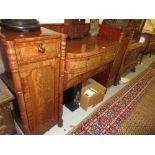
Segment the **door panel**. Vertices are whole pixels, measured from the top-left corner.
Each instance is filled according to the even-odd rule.
[[[58,119],[58,92],[59,72],[59,58],[37,63],[30,66],[27,66],[27,68],[22,68],[20,69],[20,73],[22,84],[25,103],[26,105],[27,113],[29,124],[30,129],[32,133],[38,133],[38,134],[43,132],[50,128],[51,126],[57,123]]]

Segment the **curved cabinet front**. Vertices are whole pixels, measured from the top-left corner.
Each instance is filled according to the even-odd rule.
[[[64,90],[71,87],[80,82],[84,81],[100,72],[104,71],[108,66],[114,59],[116,50],[115,50],[117,45],[113,45],[115,46],[110,46],[106,48],[103,48],[98,51],[79,53],[68,53],[66,54],[65,67],[65,72],[64,81],[65,79],[64,86]]]

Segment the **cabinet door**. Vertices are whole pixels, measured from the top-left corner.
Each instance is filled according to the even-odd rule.
[[[38,134],[42,133],[46,131],[52,126],[57,123],[58,119],[58,93],[59,73],[59,58],[54,59],[35,63],[33,63],[29,65],[23,66],[19,69],[20,74],[24,98],[26,107],[29,126],[32,135],[33,134]]]

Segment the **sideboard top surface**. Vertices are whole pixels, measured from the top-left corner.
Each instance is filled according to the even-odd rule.
[[[106,47],[113,46],[119,43],[117,42],[119,41],[109,40],[103,37],[95,36],[97,37],[93,37],[87,36],[89,37],[85,37],[81,39],[72,39],[74,40],[67,39],[66,50],[66,52],[67,54],[72,53],[70,54],[79,53],[86,53],[99,50],[100,49],[106,49]]]
[[[66,38],[66,35],[61,33],[59,33],[55,31],[47,29],[47,28],[42,27],[38,30],[29,31],[23,32],[19,31],[15,31],[2,28],[1,27],[0,34],[0,39],[4,41],[14,41],[18,42],[27,41],[31,41],[39,39],[39,40],[42,39],[48,39],[59,38],[61,37]]]

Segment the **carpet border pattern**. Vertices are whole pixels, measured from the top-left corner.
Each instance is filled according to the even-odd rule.
[[[151,68],[148,68],[145,70],[139,75],[131,81],[128,85],[123,88],[117,93],[103,104],[100,106],[93,112],[88,116],[73,129],[67,134],[71,135],[112,135],[117,134],[118,129],[121,124],[132,111],[140,101],[143,98],[144,94],[151,85],[151,84],[155,79],[155,70]]]

